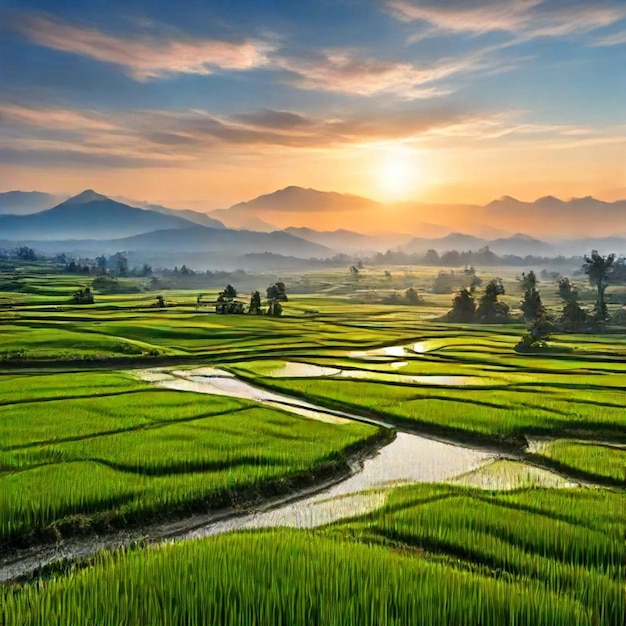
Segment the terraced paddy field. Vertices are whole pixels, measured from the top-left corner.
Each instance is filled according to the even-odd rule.
[[[67,562],[40,557],[45,569],[29,582],[7,582],[0,593],[0,624],[402,624],[624,624],[626,416],[626,333],[616,326],[599,335],[557,335],[544,355],[519,355],[513,349],[523,331],[523,325],[461,325],[438,322],[449,303],[449,295],[421,307],[358,304],[347,296],[296,295],[285,306],[284,318],[215,315],[210,308],[196,308],[196,292],[166,292],[169,308],[154,308],[152,294],[97,296],[95,306],[74,306],[62,296],[73,278],[51,277],[48,287],[35,275],[31,292],[0,293],[0,569],[20,559],[20,551],[60,546]],[[174,543],[144,546],[142,529],[155,524],[174,524],[221,512],[232,516],[218,529],[207,517],[205,530],[179,532]],[[99,553],[67,547],[127,529],[126,550]],[[393,475],[371,479],[371,468],[383,466]],[[315,494],[315,487],[336,481],[335,492]],[[320,508],[325,512],[311,521],[306,516]],[[267,502],[275,509],[253,516]],[[300,500],[304,486],[314,491]],[[275,498],[289,495],[286,506]]]

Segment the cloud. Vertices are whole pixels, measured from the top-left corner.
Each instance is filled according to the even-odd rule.
[[[456,74],[483,70],[489,67],[484,55],[480,52],[459,58],[445,58],[432,62],[417,64],[412,62],[381,59],[364,55],[361,51],[343,48],[316,51],[314,54],[309,51],[282,57],[275,57],[274,63],[288,73],[287,81],[298,88],[311,90],[336,92],[364,96],[371,96],[383,93],[391,93],[407,99],[426,99],[447,95],[453,91],[453,87],[434,84]]]
[[[265,158],[278,154],[341,150],[346,148],[398,143],[420,145],[435,148],[448,148],[463,145],[477,147],[486,145],[559,141],[568,145],[610,142],[623,134],[623,129],[598,129],[581,125],[526,122],[524,112],[514,111],[497,112],[440,106],[422,107],[418,109],[383,110],[367,113],[324,116],[313,116],[297,111],[263,109],[228,115],[218,115],[202,110],[182,110],[178,111],[142,110],[114,112],[0,104],[0,119],[10,122],[3,125],[3,150],[0,157],[4,162],[52,163],[56,157],[55,165],[116,168],[151,167],[189,167],[217,159],[224,161]],[[49,129],[49,120],[54,120],[54,130]]]
[[[243,155],[254,156],[279,150],[326,150],[362,144],[373,141],[402,140],[438,126],[459,122],[469,115],[465,112],[438,107],[420,112],[404,111],[381,111],[374,114],[357,114],[314,116],[295,111],[265,109],[228,115],[217,115],[201,110],[164,111],[160,110],[111,111],[77,110],[0,102],[0,119],[7,123],[2,124],[3,146],[22,158],[30,151],[35,160],[38,152],[46,155],[58,151],[60,161],[70,154],[81,154],[85,162],[92,160],[112,166],[118,156],[121,167],[131,167],[135,158],[138,167],[180,164],[191,164],[211,158],[239,158]],[[51,119],[55,129],[49,129]]]
[[[422,21],[437,30],[482,34],[495,31],[504,31],[526,38],[543,37],[557,37],[585,33],[613,24],[626,18],[626,6],[620,6],[613,2],[602,0],[591,2],[580,0],[479,0],[475,1],[458,0],[390,0],[387,5],[392,14],[400,20],[407,22]]]
[[[450,93],[454,89],[434,84],[458,73],[486,69],[485,55],[476,54],[458,58],[445,58],[425,63],[381,59],[359,50],[344,48],[294,51],[288,47],[279,48],[275,43],[253,39],[242,39],[234,41],[192,38],[164,27],[155,34],[157,25],[151,24],[152,34],[118,35],[105,33],[95,28],[75,25],[45,14],[11,14],[4,23],[38,45],[79,55],[118,66],[138,82],[181,74],[208,75],[218,71],[245,71],[261,68],[278,72],[278,80],[300,89],[333,92],[361,96],[371,96],[383,93],[394,94],[406,99],[425,99],[439,97]]]
[[[267,109],[261,109],[251,113],[239,114],[232,115],[232,119],[246,125],[277,129],[292,129],[310,126],[311,122],[309,119],[300,114],[288,111],[273,110]]]
[[[25,105],[6,103],[0,105],[0,121],[8,122],[14,125],[27,125],[44,128],[71,128],[76,131],[97,130],[112,130],[117,126],[110,118],[95,111],[85,110],[81,111],[62,108],[39,108]]]
[[[36,44],[49,48],[80,55],[121,66],[133,78],[140,81],[176,74],[194,74],[207,75],[219,70],[242,71],[264,66],[268,61],[267,56],[274,46],[267,42],[250,39],[236,41],[190,38],[181,34],[152,36],[140,35],[127,38],[105,33],[93,28],[76,26],[44,14],[19,14],[11,16],[6,23]]]
[[[595,47],[614,46],[626,45],[626,31],[622,31],[596,39],[591,45]]]
[[[71,166],[82,169],[89,169],[100,170],[104,168],[120,169],[129,168],[170,168],[178,165],[176,161],[158,160],[133,156],[111,154],[89,153],[79,150],[72,149],[62,150],[56,149],[46,150],[23,148],[15,148],[3,146],[0,149],[0,163],[16,164],[55,169],[61,169]]]

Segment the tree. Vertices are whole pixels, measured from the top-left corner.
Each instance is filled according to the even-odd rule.
[[[216,306],[216,313],[221,314],[242,314],[245,312],[243,303],[233,300],[225,300],[219,301],[218,299],[218,303]]]
[[[439,255],[437,251],[433,249],[429,249],[425,254],[423,261],[425,265],[440,265],[440,259]]]
[[[451,250],[445,252],[441,257],[440,264],[449,267],[458,267],[461,263],[461,256],[457,250]]]
[[[286,288],[284,282],[279,281],[267,288],[266,293],[267,299],[271,301],[279,301],[284,302],[288,301],[286,293]]]
[[[107,261],[106,256],[103,255],[96,257],[95,262],[96,260],[96,266],[98,274],[106,274],[107,268]]]
[[[469,322],[473,321],[476,309],[476,304],[471,291],[467,288],[463,288],[458,291],[453,299],[453,306],[447,315],[449,320],[461,322]]]
[[[527,333],[521,338],[516,347],[516,350],[523,351],[535,348],[542,348],[546,347],[546,343],[555,329],[552,319],[547,314],[543,313],[529,325]]]
[[[545,309],[542,303],[541,298],[536,288],[537,281],[535,273],[531,270],[528,274],[522,273],[521,277],[517,277],[524,292],[524,298],[521,303],[521,308],[525,319],[528,323],[536,320],[545,313]]]
[[[73,294],[72,302],[76,304],[94,304],[94,299],[90,287],[86,287],[78,290]]]
[[[217,301],[222,302],[232,300],[237,297],[237,292],[235,288],[229,283],[224,290],[218,295]]]
[[[537,285],[537,279],[535,273],[531,270],[528,274],[522,273],[521,277],[516,278],[520,283],[521,286],[524,291],[535,290]]]
[[[445,271],[440,271],[433,281],[432,292],[438,294],[452,293],[455,288],[460,286],[464,281],[460,280],[454,271],[447,272]]]
[[[270,316],[279,317],[282,315],[283,310],[281,305],[280,302],[276,301],[270,301],[267,314]]]
[[[117,275],[122,276],[126,276],[128,273],[128,260],[124,253],[120,252],[116,252],[112,257],[112,264],[113,270]]]
[[[36,256],[35,251],[31,248],[27,246],[19,246],[16,251],[16,255],[19,260],[26,261],[36,261]]]
[[[405,299],[408,304],[412,305],[416,305],[421,303],[422,301],[421,297],[415,289],[411,287],[411,288],[407,289],[405,293]]]
[[[583,272],[587,275],[591,285],[597,287],[597,297],[595,313],[596,319],[600,321],[606,320],[608,314],[605,299],[605,291],[609,283],[610,278],[615,260],[615,254],[610,254],[604,257],[597,252],[597,250],[593,250],[590,256],[585,255],[582,267]]]
[[[560,279],[558,284],[559,296],[563,299],[565,303],[558,320],[561,327],[565,330],[577,330],[584,326],[587,319],[587,312],[579,305],[579,293],[577,288],[565,277]]]
[[[483,296],[481,297],[479,305],[476,311],[476,315],[479,321],[486,322],[503,322],[508,320],[509,312],[509,308],[506,303],[498,302],[498,296],[505,294],[505,290],[500,278],[496,278],[488,282],[485,288]]]
[[[482,286],[483,282],[481,278],[475,275],[471,277],[471,279],[469,287],[471,292],[474,293],[477,288]]]
[[[259,291],[254,291],[251,295],[249,309],[249,313],[257,315],[261,314],[262,310],[261,306],[261,297]]]

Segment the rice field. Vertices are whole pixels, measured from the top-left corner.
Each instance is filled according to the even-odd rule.
[[[626,446],[620,446],[612,444],[595,444],[591,442],[565,440],[550,441],[540,449],[538,454],[552,463],[554,467],[559,468],[566,472],[584,474],[591,480],[599,476],[617,484],[621,483],[626,485]]]
[[[78,566],[51,579],[3,590],[4,618],[20,624],[97,624],[107,626],[126,624],[336,624],[360,626],[401,624],[562,625],[621,625],[625,609],[623,588],[625,551],[619,514],[624,505],[623,495],[603,491],[575,492],[547,490],[525,490],[508,494],[495,494],[444,485],[426,485],[396,489],[381,510],[358,520],[313,531],[277,530],[247,532],[101,555],[84,567]]]
[[[340,425],[316,422],[232,398],[156,390],[122,373],[83,373],[10,376],[0,384],[0,543],[55,527],[69,532],[95,526],[117,525],[156,516],[235,506],[265,491],[284,490],[309,477],[340,471],[350,450],[363,447],[378,436],[377,428],[352,422]]]
[[[345,471],[347,456],[382,437],[375,427],[357,423],[329,423],[294,415],[244,399],[157,388],[132,373],[142,367],[221,368],[248,382],[325,407],[380,419],[411,431],[515,453],[562,474],[545,487],[540,469],[498,460],[489,471],[527,472],[527,488],[498,492],[480,470],[451,484],[412,485],[385,491],[384,504],[372,513],[317,529],[248,531],[158,546],[105,553],[26,584],[0,589],[0,624],[126,625],[143,624],[348,624],[623,625],[625,598],[626,333],[612,327],[610,334],[554,336],[549,355],[519,355],[513,349],[525,327],[447,324],[438,320],[451,303],[448,295],[429,295],[425,307],[376,305],[367,294],[344,293],[333,272],[310,279],[324,292],[294,295],[284,307],[284,318],[214,315],[211,308],[196,308],[196,291],[165,292],[166,309],[153,308],[154,293],[100,296],[88,307],[68,304],[68,294],[85,284],[81,277],[21,275],[22,291],[0,293],[0,548],[61,536],[102,531],[231,507],[238,508]],[[567,489],[573,478],[596,484],[593,488]],[[411,275],[419,285],[433,278],[421,269]],[[515,307],[518,297],[510,291],[508,302]]]

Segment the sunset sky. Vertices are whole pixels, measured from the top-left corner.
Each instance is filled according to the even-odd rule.
[[[15,189],[73,193],[89,187],[103,193],[187,208],[212,210],[290,185],[358,194],[376,199],[484,203],[505,193],[528,201],[547,194],[563,197],[590,195],[610,200],[626,197],[626,0],[400,0],[110,1],[0,1],[0,191]]]

